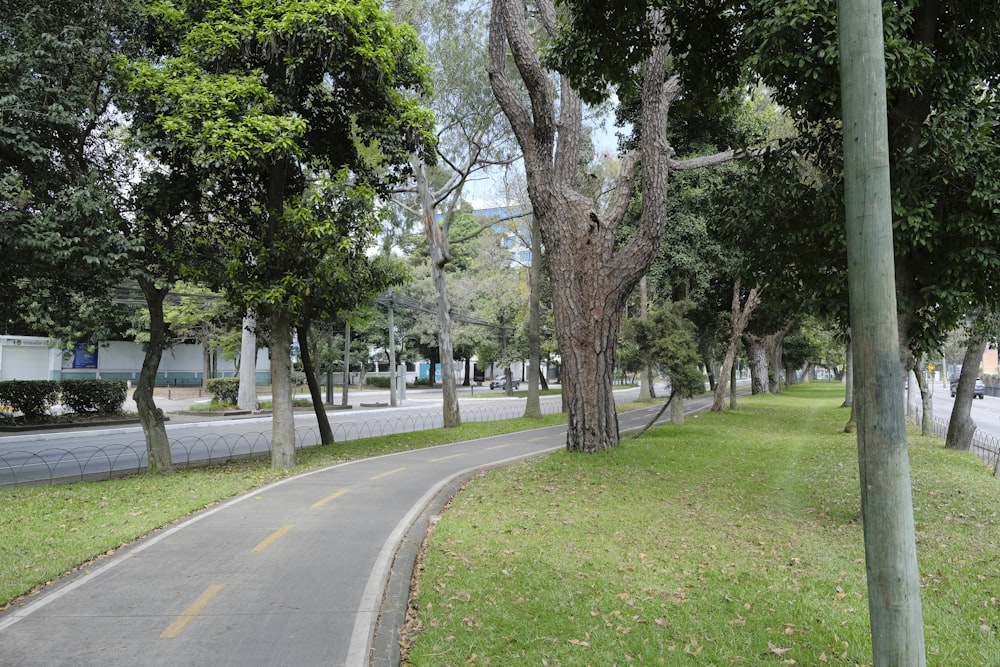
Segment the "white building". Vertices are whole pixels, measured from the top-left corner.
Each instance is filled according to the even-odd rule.
[[[80,344],[74,352],[66,352],[54,346],[54,341],[45,337],[0,335],[0,380],[122,379],[135,384],[138,380],[144,356],[143,348],[139,343],[119,341],[102,342],[94,352]],[[177,344],[164,351],[158,371],[156,385],[161,386],[201,386],[205,375],[203,346],[199,344]],[[256,371],[258,384],[270,384],[270,370],[268,349],[258,350]],[[237,373],[233,362],[219,359],[217,377],[233,377]]]

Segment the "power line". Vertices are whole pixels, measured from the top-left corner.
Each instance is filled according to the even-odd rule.
[[[434,315],[438,312],[436,306],[422,302],[411,297],[389,292],[385,292],[376,299],[376,303],[385,307],[393,307],[397,306],[407,309]],[[490,322],[459,312],[450,309],[449,314],[453,320],[474,325],[503,330],[511,330],[511,327]]]

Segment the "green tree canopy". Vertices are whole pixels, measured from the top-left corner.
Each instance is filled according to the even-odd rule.
[[[134,241],[125,233],[119,196],[126,168],[113,140],[121,118],[110,109],[115,91],[111,65],[117,54],[135,48],[136,12],[128,0],[16,0],[4,4],[0,32],[0,229],[0,253],[5,258],[0,268],[0,320],[27,321],[35,329],[73,341],[77,336],[89,337],[107,323],[109,315],[108,287],[118,282],[128,269],[127,254]]]

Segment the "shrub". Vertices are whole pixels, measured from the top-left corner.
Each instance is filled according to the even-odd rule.
[[[84,413],[115,414],[119,412],[127,394],[127,383],[122,380],[114,380],[89,379],[85,380],[65,380],[61,382],[61,401],[75,413]]]
[[[390,378],[381,376],[366,377],[366,384],[375,387],[388,389],[390,386]]]
[[[21,412],[28,419],[40,417],[45,414],[49,406],[57,401],[59,396],[59,382],[51,380],[11,380],[0,382],[0,404],[10,406],[13,410]]]
[[[206,381],[205,386],[206,390],[212,393],[216,402],[229,405],[237,405],[239,393],[239,378],[211,378]]]

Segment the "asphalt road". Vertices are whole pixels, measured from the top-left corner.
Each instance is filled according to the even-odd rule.
[[[36,666],[201,665],[344,665],[349,667],[394,665],[398,660],[398,635],[405,611],[413,559],[428,522],[461,482],[482,470],[560,449],[566,444],[564,425],[363,460],[300,475],[257,490],[207,510],[123,548],[0,613],[0,665]],[[622,431],[644,425],[654,409],[625,413],[621,418]],[[704,399],[688,406],[688,412],[704,406]]]
[[[986,396],[982,399],[973,399],[971,415],[979,431],[1000,438],[1000,397]],[[934,408],[933,417],[945,422],[949,421],[954,402],[950,395],[950,389],[940,383],[935,383],[932,395]]]
[[[57,480],[66,481],[105,478],[112,472],[130,474],[146,466],[146,446],[141,426],[134,424],[129,426],[0,434],[0,486]],[[167,427],[174,464],[209,463],[254,454],[265,454],[270,450],[271,416],[245,416],[225,419],[194,416],[177,411],[189,408],[189,403],[163,401],[169,420]],[[352,395],[355,409],[327,411],[337,441],[440,427],[442,423],[440,390],[410,390],[406,401],[399,407],[360,407],[366,405],[388,405],[388,392],[366,391]],[[482,421],[515,417],[523,414],[524,399],[506,398],[499,391],[490,393],[491,398],[461,399],[463,421]],[[310,409],[296,413],[296,441],[298,446],[316,445],[320,439],[315,415]],[[559,412],[559,396],[548,396],[542,400],[545,413]],[[622,394],[623,399],[636,390],[626,390]]]

